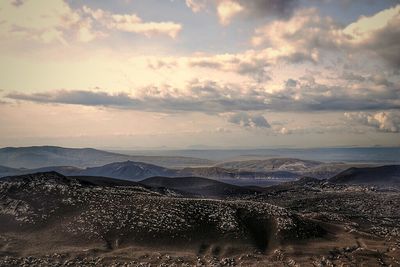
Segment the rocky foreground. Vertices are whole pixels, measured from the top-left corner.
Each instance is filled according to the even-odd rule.
[[[374,266],[399,266],[400,238],[398,234],[400,198],[397,191],[371,192],[362,187],[325,185],[311,181],[262,190],[250,190],[248,195],[233,195],[219,199],[210,199],[167,188],[156,188],[135,183],[121,182],[99,178],[66,177],[54,172],[5,178],[0,183],[0,266],[179,266],[323,266],[334,266],[340,264]]]

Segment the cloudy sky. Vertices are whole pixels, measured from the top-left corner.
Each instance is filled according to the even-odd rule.
[[[155,147],[183,148],[200,145],[215,147],[300,147],[400,145],[400,0],[114,0],[1,0],[0,8],[0,146],[55,145],[82,147],[136,148]]]

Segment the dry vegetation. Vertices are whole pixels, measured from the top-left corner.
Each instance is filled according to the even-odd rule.
[[[325,183],[312,179],[270,188],[255,195],[233,195],[223,199],[190,198],[182,192],[163,190],[138,185],[100,186],[76,178],[66,177],[53,172],[4,179],[0,184],[0,266],[7,266],[110,266],[249,266],[337,266],[341,264],[373,266],[395,266],[399,264],[400,239],[399,235],[400,211],[400,198],[397,190],[380,190],[369,187],[337,185]]]

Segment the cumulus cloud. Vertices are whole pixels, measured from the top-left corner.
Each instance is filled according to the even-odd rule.
[[[176,67],[174,68],[184,67],[192,70],[196,68],[210,69],[238,74],[242,76],[251,78],[254,81],[261,83],[271,80],[271,67],[280,60],[280,55],[268,50],[263,51],[249,50],[242,53],[232,54],[227,53],[223,54],[207,55],[194,55],[189,57],[167,58],[161,58],[157,60],[148,61],[148,67],[154,70],[156,70]]]
[[[239,13],[243,10],[243,6],[236,2],[234,1],[227,0],[223,1],[220,1],[218,5],[217,6],[217,13],[221,24],[224,25],[228,25],[233,17]]]
[[[350,122],[365,126],[374,128],[378,131],[386,132],[399,133],[400,131],[400,111],[382,111],[384,112],[369,113],[365,112],[345,113],[345,116]]]
[[[57,42],[66,44],[68,39],[74,38],[79,41],[90,41],[95,37],[96,33],[92,28],[92,21],[87,19],[81,18],[78,12],[72,10],[68,4],[61,0],[35,2],[37,1],[28,0],[26,1],[5,1],[1,4],[0,13],[2,20],[0,24],[0,37],[5,40],[9,38],[20,40],[24,40],[37,41],[43,43]]]
[[[332,18],[320,16],[318,10],[314,8],[304,9],[297,10],[289,20],[278,20],[256,29],[252,40],[253,46],[265,46],[282,51],[286,51],[288,61],[293,63],[305,61],[318,62],[322,54],[333,51],[339,55],[343,53],[348,56],[359,55],[364,52],[363,56],[374,55],[378,57],[391,66],[397,68],[400,66],[400,57],[398,51],[400,51],[400,5],[387,9],[369,17],[363,16],[356,21],[344,27],[335,22]]]
[[[391,8],[382,11],[370,17],[362,17],[355,22],[347,26],[343,31],[344,33],[348,35],[350,39],[349,41],[350,45],[356,49],[363,49],[380,57],[393,67],[398,68],[400,67],[400,4]]]
[[[269,80],[270,78],[268,71],[268,67],[276,60],[275,55],[267,52],[265,53],[258,51],[250,50],[243,53],[235,54],[225,54],[209,56],[197,56],[186,59],[187,63],[190,67],[199,67],[204,68],[217,69],[223,71],[234,72],[241,75],[248,76],[259,82],[263,82]]]
[[[269,67],[273,64],[277,62],[277,55],[270,53],[267,51],[260,51],[251,50],[241,53],[233,54],[225,53],[227,54],[204,55],[194,55],[189,57],[167,58],[160,58],[156,60],[148,60],[148,67],[154,70],[166,68],[174,68],[184,67],[189,69],[198,68],[211,69],[226,72],[230,72],[249,77],[254,80],[261,83],[271,79]]]
[[[369,84],[355,87],[351,84],[347,85],[343,84],[336,84],[332,85],[328,84],[318,83],[312,77],[307,79],[295,80],[286,83],[285,89],[280,91],[274,96],[280,100],[276,103],[283,105],[288,105],[288,109],[309,111],[310,110],[376,110],[384,108],[388,109],[400,107],[400,94],[399,85],[389,86],[391,87],[381,86],[376,86]]]
[[[7,94],[9,99],[41,102],[87,105],[99,106],[99,105],[142,110],[165,112],[194,111],[210,113],[257,111],[341,111],[396,109],[400,109],[400,92],[399,87],[354,88],[336,85],[328,85],[316,82],[312,79],[307,80],[295,80],[283,84],[282,89],[272,92],[263,87],[252,84],[223,84],[213,81],[191,81],[181,88],[170,86],[154,86],[135,90],[132,94],[125,93],[113,94],[100,91],[78,91],[58,90],[49,92],[28,94],[20,93]]]
[[[97,38],[101,38],[107,36],[111,30],[132,32],[148,36],[159,35],[166,35],[172,38],[176,37],[182,29],[182,25],[172,22],[145,22],[135,14],[114,14],[100,9],[94,10],[87,7],[76,9],[72,9],[65,1],[61,0],[41,1],[26,0],[24,1],[7,1],[1,3],[0,16],[2,19],[0,25],[0,38],[4,40],[27,41],[34,41],[47,44],[52,43],[61,43],[65,45],[73,41],[82,42],[89,42]]]
[[[228,117],[228,122],[239,125],[242,127],[249,128],[271,128],[270,124],[268,122],[265,118],[264,116],[257,114],[249,114],[244,112],[240,112],[238,113],[230,114]]]
[[[187,59],[190,66],[217,69],[227,71],[231,71],[251,77],[260,82],[268,81],[270,77],[267,68],[280,63],[295,64],[310,62],[317,64],[322,63],[323,59],[335,57],[352,65],[352,60],[377,57],[390,66],[396,67],[400,61],[398,57],[400,49],[399,44],[400,29],[399,18],[400,5],[390,8],[370,17],[363,17],[348,26],[344,26],[337,23],[331,18],[321,16],[318,10],[314,8],[296,10],[289,19],[278,19],[256,29],[251,41],[255,48],[236,54],[225,54],[209,56],[198,56]],[[348,75],[345,79],[357,77]],[[356,78],[363,79],[360,76]]]
[[[147,36],[160,35],[166,35],[172,38],[176,38],[176,37],[182,29],[182,25],[172,22],[145,22],[139,17],[135,14],[115,14],[100,9],[94,10],[88,7],[84,6],[83,9],[84,14],[88,15],[102,25],[108,29],[143,34]]]
[[[258,46],[267,46],[282,51],[286,51],[288,61],[293,62],[310,61],[315,62],[319,60],[320,48],[334,48],[340,46],[341,34],[339,26],[335,24],[332,19],[319,16],[317,9],[312,8],[299,10],[288,20],[278,20],[256,29],[252,41],[253,45]]]
[[[281,64],[301,64],[310,62],[315,66],[321,64],[326,64],[326,60],[334,59],[348,66],[354,66],[355,62],[364,61],[356,73],[353,67],[342,71],[344,75],[338,75],[340,79],[360,83],[373,82],[374,76],[381,74],[371,75],[360,74],[361,70],[369,65],[367,61],[377,63],[382,62],[398,71],[397,65],[400,48],[398,28],[398,12],[400,5],[380,12],[370,17],[363,17],[348,26],[339,25],[332,18],[321,16],[316,8],[298,9],[289,18],[276,20],[256,29],[251,41],[255,48],[235,54],[197,55],[184,59],[189,67],[196,67],[221,70],[247,76],[258,82],[262,83],[270,80],[274,66]],[[247,5],[256,5],[257,1],[246,1]],[[237,2],[246,7],[244,2]],[[266,1],[265,3],[273,3],[273,1]],[[296,4],[292,1],[290,5]]]

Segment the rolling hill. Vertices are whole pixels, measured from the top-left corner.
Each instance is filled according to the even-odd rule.
[[[129,181],[90,176],[64,176],[55,172],[48,172],[8,177],[0,179],[0,235],[1,245],[0,266],[7,266],[227,266],[291,266],[295,263],[302,266],[308,266],[312,258],[316,266],[342,266],[379,266],[383,262],[393,266],[397,265],[399,256],[398,248],[399,204],[400,198],[397,190],[369,190],[369,186],[358,186],[330,183],[325,180],[308,178],[264,189],[254,188],[242,188],[202,178],[171,178],[159,177],[146,179],[143,184]]]
[[[329,179],[329,182],[333,183],[352,184],[358,184],[381,185],[385,186],[396,185],[400,185],[400,165],[389,165],[385,166],[374,167],[358,168],[350,168]]]
[[[176,170],[169,169],[151,164],[144,163],[140,162],[126,161],[124,162],[117,162],[98,167],[87,168],[83,170],[78,174],[88,176],[99,176],[115,178],[119,179],[132,180],[133,181],[155,176],[176,176]]]
[[[2,247],[2,251],[16,255],[22,254],[35,255],[39,253],[62,252],[68,253],[68,249],[90,250],[94,253],[111,251],[130,247],[154,250],[166,248],[184,252],[189,251],[199,253],[211,246],[230,249],[234,251],[272,251],[282,243],[291,240],[304,240],[324,235],[323,229],[317,224],[301,217],[287,210],[267,203],[244,201],[237,199],[233,201],[189,198],[161,193],[139,185],[111,186],[116,182],[105,179],[88,182],[78,178],[64,176],[54,172],[48,172],[7,178],[0,180],[0,232],[8,237],[3,241],[9,244]],[[204,188],[216,182],[196,179],[196,183]],[[153,180],[152,184],[166,184],[160,180]],[[176,180],[170,180],[167,185],[176,185]]]

